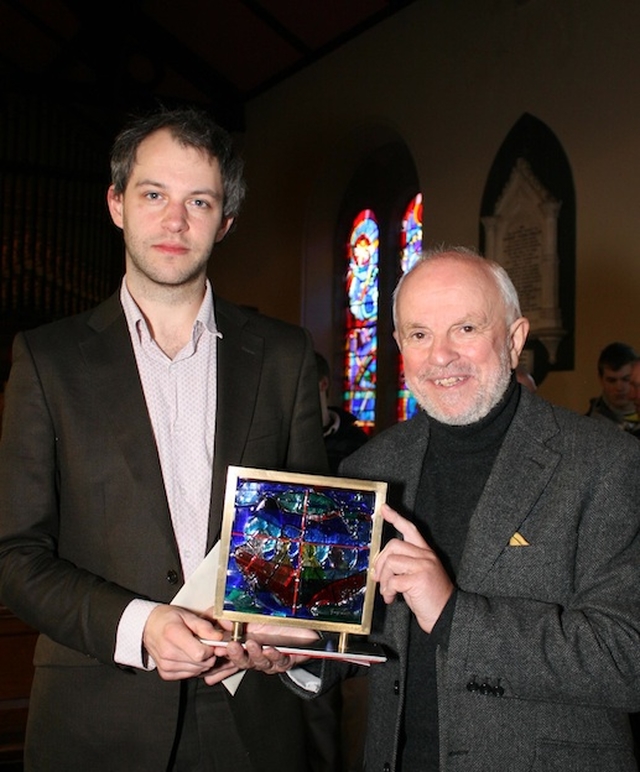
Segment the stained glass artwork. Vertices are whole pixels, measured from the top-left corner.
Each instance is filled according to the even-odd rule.
[[[364,209],[354,219],[348,242],[346,284],[348,303],[346,324],[344,388],[343,407],[356,416],[357,423],[367,431],[371,431],[375,424],[377,357],[379,230],[375,215],[371,209]]]
[[[378,511],[386,492],[386,484],[237,467],[229,467],[221,543],[222,548],[215,614],[229,619],[291,624],[330,631],[369,633],[373,586],[368,566],[380,547],[381,517]]]
[[[418,193],[411,200],[407,206],[403,217],[400,238],[400,264],[403,275],[419,260],[422,249],[422,221],[423,209],[422,194]],[[399,355],[398,371],[399,375],[399,384],[397,400],[397,416],[399,421],[403,421],[412,417],[418,410],[417,402],[407,387],[405,382],[401,356]]]

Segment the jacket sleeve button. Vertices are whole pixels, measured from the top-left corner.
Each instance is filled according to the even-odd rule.
[[[172,585],[174,585],[178,583],[178,575],[176,571],[172,569],[167,571],[167,573],[166,577],[168,582]]]

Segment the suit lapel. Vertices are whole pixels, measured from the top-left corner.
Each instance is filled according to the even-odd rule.
[[[414,511],[416,498],[429,438],[429,424],[426,414],[421,410],[415,417],[406,423],[402,451],[392,458],[385,458],[384,463],[389,464],[395,478],[405,481],[405,486],[402,492],[402,502],[409,512]]]
[[[545,444],[548,439],[559,430],[549,406],[523,390],[520,403],[508,431],[475,512],[471,519],[467,540],[457,579],[461,587],[481,588],[482,581],[504,550],[508,548],[509,540],[520,528],[552,477],[561,456]],[[535,427],[535,436],[531,431],[531,426]]]
[[[150,519],[160,527],[164,538],[169,538],[177,553],[176,545],[153,431],[149,417],[136,365],[130,338],[118,296],[114,295],[94,312],[88,322],[97,334],[82,342],[80,348],[89,370],[92,388],[95,388],[99,403],[104,406],[113,433],[120,447],[142,499],[146,499],[145,508],[150,512],[161,514]]]
[[[412,514],[415,510],[415,502],[424,459],[429,439],[429,423],[425,413],[421,410],[416,416],[397,429],[402,431],[400,443],[393,445],[393,453],[388,448],[382,447],[373,476],[389,482],[388,503],[403,515],[413,519]],[[393,647],[404,663],[409,640],[408,629],[411,617],[408,605],[402,600],[397,600],[389,606],[385,606],[376,591],[376,605],[377,609],[374,613],[373,639],[381,641]],[[388,532],[389,537],[395,534]]]
[[[254,416],[264,353],[264,340],[246,329],[247,317],[240,309],[216,297],[215,306],[217,328],[222,335],[217,347],[217,393],[216,426],[208,548],[213,545],[219,534],[227,471],[228,465],[241,463],[245,445]]]

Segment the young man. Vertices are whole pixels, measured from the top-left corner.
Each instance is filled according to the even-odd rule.
[[[75,772],[109,770],[280,771],[285,747],[287,769],[307,771],[306,746],[299,701],[277,682],[258,673],[246,674],[234,696],[220,682],[232,669],[198,638],[216,639],[221,635],[214,621],[168,604],[218,539],[227,465],[233,464],[326,473],[313,348],[309,336],[300,328],[242,310],[213,295],[206,271],[213,250],[231,228],[243,198],[242,166],[228,135],[204,113],[187,109],[161,112],[135,121],[117,137],[112,154],[112,184],[107,194],[111,217],[124,234],[126,272],[119,292],[92,311],[17,336],[7,393],[0,456],[0,601],[40,631],[27,734],[24,769]]]
[[[623,343],[615,342],[606,346],[600,354],[598,361],[598,375],[601,385],[602,391],[599,397],[591,399],[589,409],[587,414],[592,417],[603,418],[614,422],[621,429],[634,433],[640,431],[640,425],[637,412],[630,395],[630,381],[632,364],[638,358],[632,347]]]

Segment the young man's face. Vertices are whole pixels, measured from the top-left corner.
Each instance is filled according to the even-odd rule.
[[[224,190],[218,161],[195,148],[183,146],[174,139],[168,130],[162,129],[150,135],[139,146],[130,179],[123,194],[118,196],[110,187],[108,194],[109,209],[115,224],[124,230],[127,278],[137,284],[151,285],[178,286],[202,280],[214,244],[222,239],[233,221],[223,215]]]
[[[632,365],[628,364],[617,370],[613,370],[605,365],[603,371],[600,377],[603,395],[610,406],[617,410],[623,411],[633,408],[630,399],[630,382]]]

